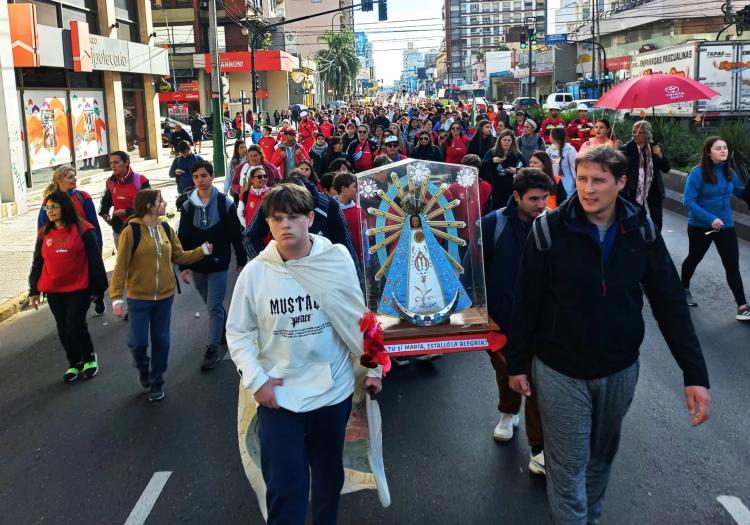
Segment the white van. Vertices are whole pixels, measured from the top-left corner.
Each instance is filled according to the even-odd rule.
[[[548,95],[542,107],[546,110],[549,109],[550,105],[557,105],[558,108],[562,108],[566,106],[575,99],[572,94],[563,92],[559,92]]]

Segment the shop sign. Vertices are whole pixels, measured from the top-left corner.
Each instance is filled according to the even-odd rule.
[[[200,98],[199,93],[195,92],[170,91],[165,93],[159,93],[159,102],[183,102],[198,101]]]
[[[162,93],[166,93],[170,91],[172,87],[170,83],[162,79],[159,83],[159,92]]]
[[[192,81],[179,83],[178,86],[179,91],[188,92],[195,92],[199,91],[197,79]]]
[[[130,63],[128,53],[128,42],[116,39],[104,37],[96,35],[90,35],[90,40],[93,65],[93,69],[98,70],[119,71],[126,72],[130,72]]]
[[[613,71],[630,69],[631,65],[631,56],[629,55],[624,56],[609,58],[605,61],[603,61],[605,66],[609,71]]]

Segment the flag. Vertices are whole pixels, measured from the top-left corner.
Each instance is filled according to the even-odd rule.
[[[476,104],[475,99],[472,99],[472,104],[470,114],[470,118],[469,125],[472,129],[476,127],[476,115],[475,108]]]

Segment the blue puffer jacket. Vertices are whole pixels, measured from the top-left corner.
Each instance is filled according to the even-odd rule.
[[[683,197],[683,203],[688,209],[688,225],[703,228],[711,228],[711,224],[716,218],[721,219],[724,224],[723,228],[733,228],[734,224],[730,200],[731,195],[741,198],[745,189],[736,173],[732,171],[731,181],[726,179],[726,167],[723,162],[715,166],[716,183],[707,182],[703,180],[702,168],[699,166],[695,168],[688,174]]]
[[[193,186],[192,177],[192,166],[199,160],[203,160],[201,156],[192,154],[190,156],[186,157],[179,155],[175,157],[169,171],[169,176],[176,179],[179,194],[181,193],[186,189]],[[174,172],[179,169],[184,172],[179,176]]]

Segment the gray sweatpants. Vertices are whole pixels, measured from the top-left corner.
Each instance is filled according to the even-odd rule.
[[[602,504],[608,481],[611,466],[618,448],[622,422],[632,402],[639,373],[639,365],[637,361],[626,369],[603,378],[590,380],[573,378],[555,371],[534,357],[533,372],[545,439],[544,448],[548,497],[554,522],[558,525],[578,525],[595,524],[602,513]]]

